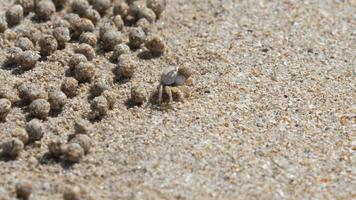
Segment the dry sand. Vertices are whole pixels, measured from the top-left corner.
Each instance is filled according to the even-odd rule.
[[[51,138],[58,137],[64,139],[73,132],[73,119],[89,111],[87,86],[83,86],[81,95],[70,100],[64,111],[56,117],[50,117],[46,123],[46,134],[40,143],[28,146],[17,160],[0,162],[0,186],[13,196],[16,182],[25,180],[33,182],[32,199],[60,199],[66,187],[74,185],[82,186],[94,199],[356,199],[355,165],[356,91],[356,14],[356,2],[352,0],[339,1],[325,0],[296,1],[238,0],[170,0],[165,13],[156,26],[168,44],[166,55],[159,58],[148,60],[136,58],[138,69],[133,80],[125,84],[116,84],[112,89],[117,96],[116,107],[102,120],[94,123],[95,132],[91,134],[94,144],[90,153],[79,163],[71,166],[46,158],[47,145]],[[132,85],[143,82],[151,92],[157,86],[161,70],[167,65],[171,56],[179,58],[180,62],[194,69],[195,86],[192,97],[184,103],[173,104],[173,109],[163,110],[152,107],[129,108],[125,106]],[[0,83],[13,86],[27,80],[44,84],[60,84],[64,71],[61,63],[49,60],[28,72],[18,75],[11,70],[0,68]],[[14,107],[6,123],[0,123],[0,140],[10,137],[11,129],[16,126],[25,126],[26,113],[24,108]],[[1,15],[9,5],[9,1],[1,1]],[[0,57],[4,61],[4,48],[0,52]],[[113,64],[108,64],[103,70],[111,68]],[[54,57],[64,55],[57,53]]]

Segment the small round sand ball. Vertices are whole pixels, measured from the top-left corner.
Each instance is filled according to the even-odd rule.
[[[124,2],[121,2],[115,5],[113,10],[114,14],[115,15],[119,15],[123,18],[125,18],[128,14],[129,9],[129,5],[128,4]]]
[[[56,90],[51,90],[49,93],[49,100],[48,100],[51,106],[51,109],[54,110],[61,110],[67,102],[68,100],[66,94],[64,92]]]
[[[121,43],[123,40],[121,32],[112,30],[110,30],[103,35],[102,40],[104,49],[108,51],[112,51],[116,45]]]
[[[113,19],[113,21],[114,25],[118,28],[116,29],[120,31],[122,30],[124,26],[124,22],[121,16],[120,15],[116,15]]]
[[[108,10],[111,6],[111,0],[89,0],[89,1],[93,8],[99,12],[99,13],[103,15],[104,13],[105,15],[106,10]]]
[[[38,54],[34,51],[30,50],[27,50],[22,53],[20,58],[21,60],[21,65],[22,69],[27,70],[29,70],[35,67],[36,64],[40,58],[40,55]]]
[[[61,86],[61,89],[67,96],[72,97],[76,96],[78,92],[78,81],[75,79],[71,77],[67,77],[69,78],[65,78]]]
[[[138,17],[140,10],[144,8],[145,6],[142,1],[131,1],[133,2],[129,3],[129,11],[128,11],[129,13],[128,14],[136,18]]]
[[[120,79],[121,78],[130,78],[133,76],[134,72],[134,65],[132,60],[129,55],[125,54],[124,54],[119,57],[117,66],[114,71],[115,75]]]
[[[70,143],[76,143],[80,145],[83,149],[86,155],[88,153],[92,144],[91,140],[89,136],[84,134],[78,134],[74,136],[75,137],[70,140]]]
[[[104,96],[99,96],[94,98],[91,104],[91,107],[92,111],[96,117],[99,117],[107,115],[109,108],[109,104],[107,100]]]
[[[145,8],[140,9],[139,13],[138,14],[138,18],[143,18],[147,19],[150,23],[153,23],[156,19],[156,15],[154,11],[149,8],[143,7]]]
[[[54,29],[53,34],[54,38],[57,40],[59,48],[63,49],[64,48],[65,48],[67,42],[69,42],[71,38],[70,35],[70,30],[66,27],[58,27]]]
[[[89,135],[92,130],[92,125],[88,120],[81,118],[75,120],[74,125],[75,134],[84,134]]]
[[[100,27],[99,31],[99,35],[102,41],[103,35],[104,37],[104,34],[110,31],[115,31],[116,28],[115,28],[113,24],[109,22],[107,22],[103,23]]]
[[[164,53],[165,49],[165,44],[162,38],[156,35],[152,35],[154,36],[149,36],[146,40],[145,45],[153,54],[157,54],[159,55]]]
[[[15,138],[12,138],[6,141],[2,144],[2,154],[3,154],[10,157],[18,157],[23,149],[24,148],[24,144],[19,139]]]
[[[26,15],[34,10],[35,6],[35,0],[16,0],[15,3],[16,4],[18,4],[22,6],[23,8],[24,14],[26,14]]]
[[[139,48],[144,41],[146,36],[144,31],[139,27],[135,27],[137,28],[132,28],[129,32],[129,45],[134,48]]]
[[[68,187],[63,194],[63,200],[81,200],[82,198],[82,192],[80,188],[76,186],[70,186],[72,187]]]
[[[25,82],[18,87],[20,98],[25,102],[30,102],[36,99],[47,99],[48,96],[46,91],[44,90],[39,86],[35,84],[29,82]]]
[[[27,144],[29,140],[29,137],[25,129],[24,128],[16,127],[13,132],[12,135],[12,137],[16,138],[23,142],[23,144]]]
[[[95,27],[92,21],[88,19],[84,18],[80,18],[80,19],[76,25],[76,29],[79,35],[84,32],[93,32],[95,29]]]
[[[136,23],[136,26],[141,27],[146,34],[149,32],[152,26],[150,22],[145,18],[143,18],[139,19]]]
[[[17,47],[12,47],[8,49],[8,51],[7,62],[11,64],[15,64],[17,65],[21,64],[21,56],[22,52],[23,52],[21,48]]]
[[[69,0],[52,0],[56,7],[56,8],[60,9],[64,7]]]
[[[53,36],[49,35],[44,35],[39,41],[40,51],[41,55],[46,56],[47,56],[53,53],[57,50],[58,46],[58,42],[57,41]]]
[[[35,11],[38,18],[42,20],[49,20],[54,13],[55,13],[56,9],[56,8],[53,2],[49,0],[45,0],[37,2],[36,6],[36,10]]]
[[[0,101],[0,121],[5,121],[8,114],[10,113],[11,109],[11,101],[7,99],[3,98],[1,98]]]
[[[153,10],[155,13],[157,17],[158,19],[162,13],[165,9],[166,5],[166,0],[147,0],[147,7]]]
[[[23,9],[21,5],[15,5],[11,7],[7,10],[6,15],[7,22],[9,26],[13,26],[18,24],[22,21],[24,16],[23,15]]]
[[[27,123],[26,129],[29,137],[29,142],[33,142],[36,141],[41,140],[44,134],[45,129],[43,123],[38,119],[32,119],[31,121]]]
[[[66,20],[62,18],[57,17],[57,19],[56,17],[53,21],[53,27],[57,28],[58,27],[63,27],[70,28],[70,23]]]
[[[101,19],[101,17],[98,11],[97,11],[94,9],[90,8],[86,10],[83,16],[83,17],[88,19],[92,21],[94,23],[92,24],[97,24]]]
[[[27,182],[19,182],[21,183],[17,183],[15,187],[16,188],[16,192],[17,198],[24,200],[28,200],[30,197],[32,191],[32,187],[31,183]]]
[[[66,161],[73,162],[79,162],[81,160],[85,153],[84,150],[79,144],[75,143],[70,143],[68,144],[67,144],[65,149],[64,152],[64,158]]]
[[[139,86],[136,86],[131,89],[131,99],[132,103],[139,105],[143,104],[147,99],[147,95],[145,89],[143,87]]]
[[[99,78],[94,81],[94,84],[92,88],[91,87],[91,92],[94,96],[98,96],[102,94],[104,91],[109,89],[113,83],[113,81],[112,77],[107,74],[102,74]]]
[[[105,90],[101,95],[105,97],[107,100],[109,105],[109,109],[113,109],[116,101],[114,92],[109,90]]]
[[[87,82],[91,82],[94,78],[96,71],[94,64],[90,62],[81,62],[83,63],[79,63],[75,68],[74,75],[77,80],[81,83]]]
[[[80,20],[80,16],[77,14],[73,13],[69,13],[64,16],[64,20],[68,21],[68,22],[72,28],[73,24],[74,24]]]
[[[94,51],[93,47],[88,44],[82,43],[84,44],[80,44],[78,48],[75,51],[75,53],[83,54],[87,59],[88,60],[90,61],[94,59],[96,54],[95,53],[95,49]]]
[[[130,49],[126,44],[122,43],[117,45],[116,45],[113,51],[113,54],[111,59],[114,61],[116,61],[120,56],[124,54],[128,54],[130,53]]]
[[[16,41],[15,46],[21,48],[23,51],[28,50],[33,50],[34,48],[34,46],[31,40],[26,37],[22,37],[20,38]]]
[[[5,19],[3,18],[5,17],[0,17],[0,33],[1,33],[5,32],[8,27],[8,25]]]
[[[71,70],[74,70],[77,65],[82,62],[87,62],[87,59],[85,55],[78,53],[74,54],[73,55],[70,59],[69,62],[69,66]]]
[[[7,85],[1,85],[0,88],[0,99],[3,98],[7,99],[13,104],[19,101],[19,97],[17,91],[15,90],[11,87],[5,86]]]
[[[29,106],[29,111],[31,116],[41,119],[45,119],[47,118],[50,111],[51,106],[49,102],[47,100],[41,99],[35,99]]]
[[[49,152],[51,155],[52,156],[56,158],[60,157],[64,152],[64,146],[65,146],[59,139],[55,139],[55,140],[49,142],[48,147]]]
[[[72,6],[72,10],[75,14],[76,13],[80,15],[84,15],[86,11],[86,10],[90,8],[90,5],[87,0],[74,0],[72,3],[71,8]]]
[[[97,43],[97,38],[95,34],[90,32],[85,32],[81,34],[79,40],[80,43],[85,43],[91,45],[93,47],[95,47]]]

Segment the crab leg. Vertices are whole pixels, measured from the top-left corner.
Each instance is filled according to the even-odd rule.
[[[173,100],[173,97],[171,89],[169,86],[165,86],[164,89],[166,94],[167,94],[169,98],[169,102],[170,104]]]
[[[158,104],[160,105],[162,101],[163,90],[163,86],[161,83],[158,88]]]

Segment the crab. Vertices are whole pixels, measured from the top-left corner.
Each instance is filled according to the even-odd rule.
[[[174,101],[184,101],[184,99],[190,95],[190,91],[188,87],[187,86],[192,84],[193,81],[192,74],[191,70],[189,68],[185,67],[167,66],[169,67],[164,68],[161,76],[161,80],[159,85],[158,88],[158,104],[161,104],[164,96],[168,97],[168,103],[170,103]]]

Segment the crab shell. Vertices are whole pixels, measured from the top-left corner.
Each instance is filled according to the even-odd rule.
[[[164,69],[162,74],[161,77],[161,83],[164,85],[175,85],[179,86],[180,85],[184,85],[187,80],[192,74],[191,70],[189,68],[185,67],[181,67],[177,69],[178,68],[173,66],[169,66]]]

